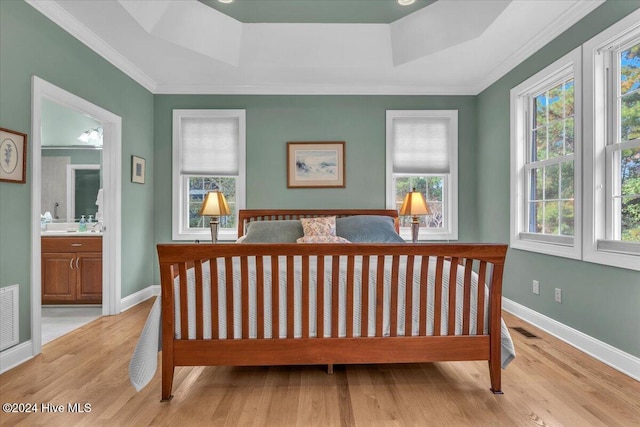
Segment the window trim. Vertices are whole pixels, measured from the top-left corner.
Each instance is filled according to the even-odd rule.
[[[608,82],[605,76],[605,66],[610,51],[625,44],[632,39],[640,36],[640,10],[637,10],[583,44],[584,96],[584,182],[585,188],[584,207],[584,222],[583,259],[589,262],[640,271],[640,245],[631,242],[611,241],[607,235],[607,194],[610,190],[607,181],[607,154],[613,150],[607,148],[607,133],[612,114],[610,110],[605,110],[606,104],[610,102],[606,88]],[[596,111],[606,111],[597,115]]]
[[[184,202],[186,190],[183,176],[180,172],[182,162],[181,123],[182,118],[199,117],[219,118],[228,117],[237,118],[239,122],[238,149],[238,175],[236,179],[236,223],[238,211],[246,207],[246,111],[242,109],[173,109],[172,168],[172,240],[209,240],[211,235],[210,229],[205,227],[201,230],[195,231],[193,229],[184,227],[184,220],[188,208]],[[230,230],[224,229],[219,231],[219,240],[233,241],[237,239],[237,228]],[[213,172],[208,176],[219,176]]]
[[[386,205],[387,209],[396,209],[394,197],[394,176],[408,176],[445,175],[445,191],[443,195],[443,205],[447,214],[446,219],[447,226],[444,230],[420,228],[418,240],[458,240],[458,234],[458,154],[458,110],[386,110]],[[403,173],[393,174],[393,120],[399,118],[412,118],[410,117],[433,118],[447,118],[449,122],[449,130],[450,140],[448,145],[450,160],[450,169],[448,174],[437,173],[431,174],[423,174],[419,173],[413,174]],[[399,234],[406,240],[411,241],[411,227],[402,227]]]
[[[581,157],[582,147],[581,140],[582,118],[582,71],[581,47],[578,47],[512,89],[510,93],[510,145],[511,151],[510,180],[510,244],[512,248],[581,260],[582,252],[581,238],[582,232],[582,191],[581,186],[582,166]],[[526,221],[528,205],[527,155],[530,121],[529,108],[528,104],[532,96],[543,88],[548,87],[572,74],[574,82],[574,150],[573,158],[574,166],[574,238],[566,236],[554,236],[528,232]]]

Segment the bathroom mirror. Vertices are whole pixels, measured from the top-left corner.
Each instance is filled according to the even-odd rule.
[[[99,156],[91,163],[87,162],[89,156],[78,154],[87,154],[68,150],[57,150],[43,152],[42,161],[42,181],[41,212],[50,212],[54,221],[63,221],[70,222],[79,219],[81,215],[91,215],[95,216],[97,209],[96,202],[98,191],[102,187],[101,160]]]
[[[67,220],[77,219],[84,215],[87,219],[91,214],[95,219],[98,208],[96,203],[98,192],[101,187],[101,180],[100,165],[81,165],[73,164],[67,166]]]

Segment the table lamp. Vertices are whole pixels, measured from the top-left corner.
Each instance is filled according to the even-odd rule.
[[[412,232],[412,242],[416,243],[418,239],[419,223],[418,215],[428,215],[431,213],[422,194],[414,188],[412,192],[406,194],[402,206],[398,215],[405,216],[412,216],[411,222]]]
[[[219,217],[227,215],[231,213],[223,193],[218,191],[211,191],[213,192],[208,192],[202,205],[199,214],[202,216],[210,216],[211,218],[210,224],[212,240],[212,244],[217,242],[218,233]]]

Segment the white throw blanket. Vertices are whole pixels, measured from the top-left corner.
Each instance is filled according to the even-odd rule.
[[[155,302],[130,362],[130,379],[136,390],[142,389],[151,379],[157,369],[157,352],[159,348],[161,316],[160,297]],[[298,260],[294,268],[294,336],[302,337],[302,318],[301,267]],[[220,339],[226,339],[226,293],[223,260],[219,260],[218,270],[219,274],[218,303]],[[210,275],[208,263],[203,263],[204,339],[211,339]],[[341,259],[339,287],[339,336],[346,337],[346,262]],[[249,337],[257,338],[255,267],[249,263]],[[195,339],[195,282],[194,269],[187,271],[188,319],[188,339]],[[311,258],[309,300],[309,336],[316,337],[316,283],[315,260]],[[277,334],[281,337],[286,337],[286,264],[281,260],[279,285],[280,329]],[[385,259],[385,279],[383,311],[383,334],[388,337],[390,326],[390,305],[391,257]],[[234,338],[241,337],[240,267],[239,262],[234,267]],[[435,260],[430,260],[427,295],[427,335],[433,335]],[[421,257],[415,257],[413,285],[413,307],[411,331],[412,335],[418,335],[419,299],[419,276]],[[359,337],[361,329],[360,299],[361,282],[360,263],[356,261],[354,279],[354,335]],[[331,288],[330,259],[325,260],[325,303],[324,323],[325,336],[329,336],[331,329]],[[405,268],[400,268],[399,278],[397,335],[404,336],[405,322]],[[465,268],[458,267],[457,278],[455,335],[462,335],[463,280]],[[501,325],[502,367],[506,367],[515,356],[514,346],[503,320]],[[265,257],[264,279],[265,287],[264,293],[265,319],[271,319],[271,274],[269,257]],[[441,334],[446,334],[448,319],[448,274],[443,274]],[[472,276],[471,298],[470,334],[476,334],[477,276],[474,272]],[[371,337],[375,334],[375,313],[376,299],[375,286],[369,286],[368,330]],[[174,290],[176,320],[180,317],[178,279],[176,278]],[[371,285],[375,284],[377,264],[374,256],[371,261],[369,278]],[[484,333],[488,332],[488,311],[486,307],[488,292],[485,286],[485,308]],[[265,337],[269,338],[273,333],[270,322],[265,322]],[[181,338],[180,322],[176,321],[175,338]],[[446,261],[442,271],[449,273],[450,264]],[[405,263],[407,257],[400,257]]]

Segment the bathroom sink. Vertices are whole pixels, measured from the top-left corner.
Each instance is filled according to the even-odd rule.
[[[101,236],[102,232],[98,231],[94,231],[91,227],[95,226],[97,223],[91,223],[87,224],[87,231],[79,231],[79,224],[75,222],[61,222],[59,223],[47,223],[45,229],[41,233],[42,236],[63,236],[67,235],[82,236]]]
[[[94,236],[98,237],[103,235],[103,233],[99,231],[85,231],[81,232],[76,230],[74,231],[56,230],[52,230],[46,231],[46,230],[41,232],[41,236],[46,237],[65,237],[90,236],[88,237]]]
[[[79,228],[79,224],[74,222],[63,222],[57,223],[51,222],[53,223],[47,223],[46,226],[45,231],[58,232],[77,232]]]

